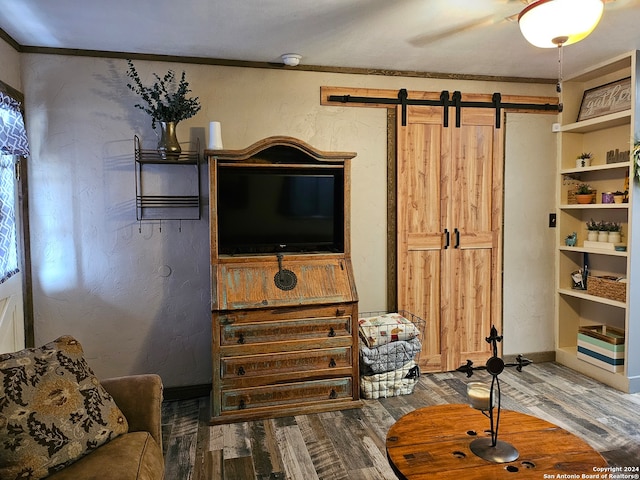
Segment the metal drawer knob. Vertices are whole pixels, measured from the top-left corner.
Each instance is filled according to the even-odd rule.
[[[238,375],[241,376],[245,375],[245,369],[241,366],[240,366],[237,372]]]
[[[331,327],[329,332],[328,335],[330,337],[335,337],[336,335],[335,331],[334,331],[333,327]]]
[[[331,399],[335,399],[339,396],[338,395],[335,389],[332,389],[329,395],[329,398]]]
[[[237,342],[239,344],[244,344],[245,342],[244,336],[243,333],[240,333]]]
[[[331,358],[329,363],[329,367],[332,368],[336,367],[336,363],[334,359],[332,358]]]
[[[246,408],[245,400],[243,399],[241,399],[239,403],[238,408],[241,409],[241,410]]]

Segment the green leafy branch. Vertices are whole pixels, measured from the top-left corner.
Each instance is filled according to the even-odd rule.
[[[132,61],[128,58],[127,62],[129,67],[126,74],[133,81],[127,84],[128,88],[140,96],[144,103],[138,103],[134,105],[148,114],[152,117],[152,126],[155,130],[156,122],[177,122],[193,117],[201,108],[199,97],[186,97],[190,91],[184,70],[177,85],[175,71],[170,70],[162,77],[154,73],[156,81],[150,86],[144,85]]]
[[[640,141],[636,142],[635,141],[634,147],[632,151],[632,157],[635,176],[635,177],[639,182],[640,180]]]

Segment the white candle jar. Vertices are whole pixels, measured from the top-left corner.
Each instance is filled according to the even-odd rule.
[[[490,404],[491,393],[490,389],[486,384],[479,382],[471,382],[467,384],[467,396],[471,407],[482,411],[486,411],[490,410]],[[494,400],[494,406],[495,404],[495,398]]]

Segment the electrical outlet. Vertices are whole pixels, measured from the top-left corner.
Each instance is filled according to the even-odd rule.
[[[556,213],[550,213],[549,216],[549,228],[555,228],[556,226]]]

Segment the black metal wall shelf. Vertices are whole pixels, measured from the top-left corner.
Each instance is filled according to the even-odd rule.
[[[176,220],[197,220],[201,219],[200,160],[200,148],[199,141],[195,141],[195,150],[183,151],[178,157],[163,158],[157,150],[145,149],[141,148],[141,143],[137,134],[134,138],[136,189],[136,217],[137,221]],[[176,173],[190,175],[195,183],[193,190],[182,194],[167,194],[145,185],[144,178],[144,167],[153,165],[166,166],[160,174],[172,175]]]

